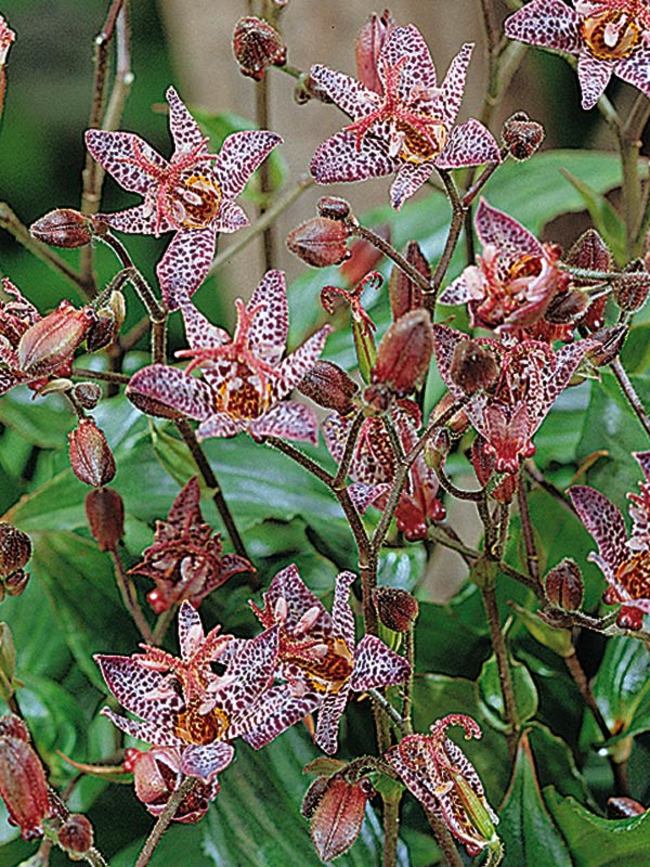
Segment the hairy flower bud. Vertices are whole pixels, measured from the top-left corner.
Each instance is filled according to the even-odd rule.
[[[367,88],[378,93],[383,93],[383,84],[377,68],[379,54],[383,47],[392,29],[397,26],[395,20],[389,11],[385,10],[381,16],[374,12],[358,34],[355,46],[355,53],[357,77]]]
[[[346,852],[356,840],[360,832],[367,802],[372,793],[372,788],[365,779],[351,784],[341,777],[334,776],[328,780],[325,789],[312,813],[310,821],[310,832],[317,854],[323,862],[328,862]]]
[[[627,312],[634,312],[642,308],[646,301],[650,292],[650,274],[646,270],[629,273],[616,280],[612,284],[614,298],[619,307]]]
[[[287,49],[280,33],[267,22],[257,17],[250,16],[241,18],[235,26],[233,37],[233,51],[242,74],[252,78],[257,81],[261,81],[264,77],[266,68],[271,65],[282,66],[286,64]]]
[[[379,384],[388,388],[391,392],[400,396],[408,394],[421,386],[428,370],[433,350],[433,335],[430,316],[427,310],[421,308],[408,312],[391,325],[379,344],[376,361],[372,371],[372,385]]]
[[[323,267],[339,264],[351,256],[346,246],[351,231],[342,221],[321,217],[316,217],[301,224],[290,232],[286,241],[288,249],[309,265],[316,267]]]
[[[319,216],[327,219],[345,221],[350,215],[351,206],[349,202],[343,198],[328,196],[322,196],[317,203],[317,208]]]
[[[552,606],[567,611],[576,611],[580,609],[584,595],[584,585],[579,566],[572,560],[566,557],[547,574],[544,583],[546,597]]]
[[[348,415],[354,408],[352,399],[358,391],[358,387],[345,371],[332,362],[326,361],[317,361],[314,366],[298,386],[298,390],[319,405],[323,407],[335,410],[339,415]]]
[[[31,376],[49,375],[63,365],[70,362],[75,351],[82,341],[90,325],[94,319],[94,313],[88,308],[77,310],[70,304],[64,301],[53,311],[30,326],[21,337],[17,347],[18,365],[21,371]]]
[[[95,352],[104,348],[114,342],[119,331],[120,325],[116,320],[114,313],[110,308],[103,308],[97,311],[96,319],[92,324],[89,329],[86,336],[86,345],[89,352]]]
[[[76,210],[65,208],[60,208],[51,211],[40,218],[30,226],[30,234],[38,240],[52,246],[70,249],[85,246],[91,242],[93,234],[93,226],[92,219]]]
[[[44,770],[38,757],[28,742],[22,736],[4,735],[0,737],[0,794],[8,810],[11,823],[20,827],[23,839],[28,840],[40,837],[42,833],[42,822],[49,811],[48,788]]]
[[[85,498],[85,510],[90,530],[101,551],[107,551],[114,550],[124,533],[124,508],[122,499],[118,492],[110,488],[101,487],[90,491]]]
[[[390,300],[393,319],[396,320],[409,311],[423,306],[422,290],[400,268],[394,267],[391,274],[389,285]],[[405,258],[428,282],[431,278],[431,269],[417,241],[410,241],[405,252]]]
[[[32,548],[30,539],[28,535],[6,522],[0,522],[0,577],[5,578],[14,572],[23,568],[31,557]]]
[[[68,435],[70,464],[75,475],[84,483],[94,487],[100,487],[107,484],[114,478],[116,470],[115,461],[105,436],[92,419],[80,419],[77,429]]]
[[[541,124],[530,119],[526,113],[519,111],[505,121],[502,132],[502,140],[510,155],[518,161],[524,161],[530,158],[539,148],[545,139],[545,131]]]
[[[566,292],[560,293],[554,297],[546,311],[545,318],[548,321],[555,324],[567,324],[572,322],[579,318],[585,311],[589,303],[589,298],[585,293],[578,289],[573,289]]]
[[[58,833],[58,841],[61,847],[69,853],[76,855],[82,855],[86,853],[93,847],[94,839],[94,835],[93,826],[86,816],[79,814],[70,814],[64,822],[63,826]]]
[[[173,748],[153,747],[146,751],[131,749],[127,750],[125,756],[124,769],[133,773],[136,796],[146,807],[151,814],[156,816],[163,812],[171,794],[176,791],[182,782],[181,759],[179,752]],[[192,790],[182,801],[173,817],[175,822],[194,823],[199,821],[208,809],[209,802],[216,797],[220,789],[218,782],[205,783],[197,780]]]
[[[600,271],[609,271],[612,264],[612,256],[605,242],[597,231],[592,228],[584,232],[576,241],[570,249],[564,260],[567,265],[585,270]]]
[[[102,389],[98,384],[90,382],[82,382],[75,385],[72,390],[72,394],[75,401],[86,410],[91,410],[96,407],[102,395]]]
[[[305,794],[301,806],[301,813],[304,818],[311,819],[327,788],[330,779],[324,775],[315,779],[311,784]]]
[[[419,606],[417,601],[411,593],[398,588],[380,587],[374,591],[374,601],[380,621],[388,628],[396,632],[407,632],[416,621],[419,611]]]
[[[450,370],[450,376],[453,382],[468,394],[472,394],[481,389],[486,389],[493,385],[498,376],[499,370],[494,356],[477,342],[470,339],[458,341],[455,348]]]

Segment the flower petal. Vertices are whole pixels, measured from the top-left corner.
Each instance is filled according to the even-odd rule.
[[[264,130],[234,132],[226,138],[216,160],[214,171],[217,176],[225,200],[236,198],[242,191],[253,173],[274,148],[284,140],[276,133]]]
[[[294,401],[281,401],[262,416],[250,424],[249,431],[254,438],[259,438],[270,436],[308,442],[316,445],[318,441],[318,420],[316,415],[310,407]]]
[[[85,141],[87,148],[93,157],[124,189],[144,195],[152,188],[156,186],[156,181],[151,172],[147,172],[144,166],[149,163],[156,169],[167,170],[169,165],[167,161],[145,141],[133,133],[121,132],[111,132],[92,129],[85,132]]]
[[[315,743],[325,752],[330,755],[335,754],[338,748],[338,732],[340,720],[345,710],[350,692],[350,686],[346,683],[338,693],[330,693],[326,695],[319,709],[315,739]]]
[[[184,706],[183,699],[173,687],[173,679],[168,675],[145,666],[129,657],[113,655],[95,655],[95,660],[99,666],[106,684],[117,700],[125,709],[151,723],[164,728],[172,726],[176,716]]]
[[[315,152],[310,165],[311,174],[318,183],[325,184],[343,182],[354,182],[387,175],[397,170],[400,164],[398,160],[389,156],[387,150],[387,144],[370,133],[365,136],[357,149],[356,139],[353,133],[342,130],[324,142]]]
[[[646,47],[640,47],[629,57],[621,60],[615,65],[614,70],[615,74],[620,78],[636,87],[647,96],[650,96],[650,48]]]
[[[132,737],[156,746],[167,747],[185,746],[185,742],[173,733],[172,729],[162,729],[157,724],[132,720],[114,712],[105,706],[99,713],[108,718],[119,729]]]
[[[211,224],[212,229],[216,232],[225,233],[232,233],[250,225],[250,222],[244,210],[235,202],[226,200],[222,202],[218,214]]]
[[[475,217],[475,226],[479,239],[483,246],[494,245],[501,254],[518,258],[526,254],[539,256],[544,254],[544,250],[541,244],[533,234],[511,216],[489,205],[485,199],[481,198]]]
[[[137,234],[159,234],[176,229],[167,219],[164,214],[160,214],[158,219],[154,208],[153,210],[148,203],[144,203],[118,212],[97,214],[96,219],[105,222],[112,228],[121,232]]]
[[[416,95],[425,100],[437,85],[436,70],[428,46],[418,28],[413,25],[394,28],[390,33],[379,55],[378,70],[380,79],[385,83],[384,66],[391,68],[402,62],[398,92],[402,100],[408,104]]]
[[[343,571],[336,576],[334,599],[332,611],[332,636],[341,637],[351,651],[355,645],[355,622],[349,599],[350,589],[357,576],[349,571]]]
[[[205,633],[199,613],[189,601],[183,601],[178,612],[178,633],[180,650],[183,661],[188,661],[198,649],[205,640]]]
[[[453,128],[444,150],[435,161],[436,168],[445,169],[452,169],[462,167],[479,165],[489,162],[501,162],[501,156],[499,146],[491,133],[484,125],[474,118],[470,119],[462,124]]]
[[[276,737],[314,711],[321,703],[322,697],[315,693],[309,693],[299,696],[293,695],[290,687],[287,683],[273,686],[265,691],[255,705],[253,715],[246,720],[244,729],[241,733],[241,737],[255,749],[260,749],[265,746]]]
[[[179,415],[198,420],[208,419],[214,412],[214,395],[210,387],[204,382],[175,368],[160,364],[154,364],[138,370],[131,379],[125,392],[131,402],[147,414],[165,417],[175,417]]]
[[[588,486],[574,486],[567,490],[572,503],[581,521],[598,545],[599,558],[595,560],[610,580],[614,577],[617,567],[629,557],[629,550],[626,545],[627,533],[623,517],[620,511],[605,495]]]
[[[326,340],[332,329],[330,325],[325,325],[309,338],[296,350],[284,359],[277,368],[278,377],[273,386],[273,394],[275,399],[282,399],[292,391],[304,378],[310,371],[318,360],[323,350]]]
[[[235,751],[229,743],[223,742],[216,742],[205,745],[189,745],[182,753],[181,769],[184,774],[209,782],[213,781],[217,775],[227,768],[233,760]]]
[[[338,107],[355,121],[368,115],[374,111],[382,101],[377,94],[368,89],[360,82],[343,73],[322,65],[313,65],[310,71],[310,77],[332,100]]]
[[[461,106],[465,88],[465,82],[474,47],[474,43],[465,43],[451,62],[440,89],[439,97],[435,102],[435,112],[444,122],[449,129],[455,122]]]
[[[408,679],[410,672],[410,667],[407,660],[392,651],[378,638],[372,635],[366,635],[359,643],[356,648],[354,669],[350,683],[351,689],[356,692],[363,692],[369,689],[403,683]]]
[[[223,708],[229,719],[228,737],[235,737],[246,729],[246,722],[260,696],[271,684],[277,665],[278,643],[278,627],[272,627],[252,639],[238,643],[225,672],[223,685],[213,694],[219,707]]]
[[[214,256],[216,241],[216,233],[212,225],[199,230],[180,230],[175,235],[156,268],[156,272],[164,300],[169,310],[174,311],[187,301],[203,282],[207,275]]]
[[[595,346],[595,342],[589,339],[585,339],[575,343],[563,346],[555,355],[555,365],[544,365],[541,372],[541,398],[537,406],[532,410],[537,420],[533,431],[536,431],[558,396],[568,385],[575,371],[586,353]]]
[[[510,16],[505,23],[505,33],[509,37],[529,44],[571,53],[577,53],[581,46],[580,19],[576,12],[561,0],[535,0]]]
[[[165,96],[169,106],[169,125],[176,152],[188,152],[196,149],[203,145],[205,139],[197,123],[183,103],[174,87],[170,86],[167,90]],[[207,147],[203,147],[207,152]]]
[[[293,632],[304,614],[312,609],[317,609],[319,613],[311,628],[316,632],[329,633],[333,624],[330,615],[316,595],[309,589],[303,581],[296,566],[292,564],[274,575],[268,590],[262,595],[266,606],[274,609],[279,599],[284,599],[287,611],[284,626],[289,632]]]
[[[476,266],[471,265],[440,294],[439,303],[445,305],[454,306],[464,304],[472,300],[481,300],[486,293],[482,287],[483,279],[480,269]]]
[[[410,163],[403,163],[391,187],[390,194],[391,205],[396,210],[400,210],[405,201],[413,195],[423,184],[427,182],[433,172],[434,166],[432,162],[427,162],[417,165]]]
[[[586,110],[593,108],[596,104],[608,85],[614,70],[614,64],[610,61],[600,60],[594,57],[585,50],[579,55],[577,71],[582,93],[581,106]]]
[[[244,423],[233,419],[224,413],[214,413],[199,425],[197,432],[198,439],[201,441],[208,438],[215,437],[222,437],[227,438],[235,436],[245,430],[246,428]]]
[[[184,322],[186,338],[191,349],[219,347],[231,340],[230,336],[227,331],[210,323],[206,317],[191,303],[182,305],[181,310]]]
[[[280,360],[285,350],[288,334],[288,304],[285,272],[277,270],[270,270],[264,276],[251,297],[247,305],[248,312],[257,309],[249,334],[249,345],[254,355],[270,365],[276,365]]]

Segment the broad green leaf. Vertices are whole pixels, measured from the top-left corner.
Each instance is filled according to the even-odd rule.
[[[500,682],[496,658],[493,654],[483,665],[478,683],[481,698],[486,708],[486,713],[495,727],[502,728],[506,725],[505,706]],[[533,717],[537,710],[538,704],[538,694],[532,678],[526,667],[521,663],[511,658],[510,663],[511,678],[517,713],[516,723],[520,724]]]
[[[17,432],[24,441],[38,447],[58,449],[66,445],[66,433],[73,429],[76,417],[70,412],[63,412],[55,408],[61,399],[54,396],[43,398],[34,398],[34,393],[25,388],[15,390],[0,400],[0,423]]]
[[[541,787],[552,784],[556,786],[562,795],[570,795],[582,803],[595,806],[586,781],[578,769],[573,754],[565,741],[558,737],[547,727],[537,722],[532,722],[527,729],[528,740],[534,756],[538,779]]]
[[[455,599],[445,606],[424,602],[420,602],[420,611],[415,631],[417,672],[443,674],[452,676],[461,675],[468,677],[478,677],[481,664],[489,655],[490,643],[485,629],[463,619],[463,609],[469,607],[464,601]]]
[[[605,654],[592,686],[594,696],[609,727],[613,734],[621,736],[630,736],[650,730],[650,655],[644,643],[633,638],[618,637],[609,639],[606,646]]]

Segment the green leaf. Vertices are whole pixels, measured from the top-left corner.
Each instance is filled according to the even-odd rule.
[[[505,707],[500,682],[496,658],[493,654],[484,664],[478,682],[481,698],[493,726],[502,729],[506,727]],[[520,724],[533,717],[537,710],[538,704],[538,694],[533,680],[527,668],[521,663],[511,658],[510,664],[511,675],[517,713],[516,723]]]
[[[490,644],[486,629],[478,626],[474,606],[466,593],[444,606],[421,602],[415,633],[416,649],[416,662],[418,672],[443,674],[452,676],[461,675],[468,677],[478,677],[481,664],[489,654]],[[464,614],[467,609],[469,618]]]
[[[620,736],[631,736],[650,730],[650,655],[643,642],[633,638],[618,637],[608,640],[602,662],[592,686],[593,693],[610,730]]]
[[[65,434],[74,428],[74,414],[55,409],[62,401],[52,396],[46,398],[34,398],[33,392],[25,388],[16,390],[0,399],[0,422],[16,432],[28,443],[41,448],[60,449],[66,445]]]
[[[14,692],[14,680],[16,665],[16,656],[15,645],[11,629],[8,624],[4,622],[0,622],[0,697],[7,703]]]
[[[609,201],[603,195],[598,193],[586,182],[574,176],[570,171],[563,169],[562,174],[576,189],[580,195],[592,219],[594,227],[601,235],[609,247],[617,263],[623,265],[627,261],[626,246],[626,234],[625,225]]]
[[[520,740],[512,779],[503,806],[499,811],[500,821],[497,830],[504,844],[506,856],[502,867],[521,867],[525,865],[552,865],[556,867],[572,867],[572,860],[565,842],[549,814],[543,801],[527,734],[524,734]]]
[[[578,769],[572,752],[564,740],[557,736],[547,727],[537,722],[533,722],[528,728],[527,732],[530,745],[534,756],[537,773],[541,787],[551,784],[555,785],[562,795],[571,795],[581,803],[595,806],[590,791],[584,778]]]
[[[513,607],[518,617],[532,636],[539,642],[561,656],[565,657],[573,654],[573,645],[570,631],[566,629],[555,628],[547,624],[536,614],[514,603]]]
[[[630,865],[645,865],[649,864],[650,842],[650,812],[630,819],[610,820],[599,817],[583,807],[571,797],[562,797],[553,786],[544,789],[544,797],[550,812],[568,844],[575,867],[630,867]]]

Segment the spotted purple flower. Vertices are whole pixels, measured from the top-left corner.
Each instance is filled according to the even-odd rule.
[[[495,467],[498,472],[517,473],[521,459],[532,456],[536,450],[531,439],[540,426],[558,395],[567,387],[571,378],[587,351],[593,348],[593,342],[587,339],[562,347],[556,353],[548,343],[536,340],[503,343],[491,338],[476,338],[475,342],[492,355],[497,363],[499,373],[493,385],[475,392],[464,406],[464,410],[472,425],[485,441],[483,448],[487,454],[495,456]],[[451,371],[455,350],[459,343],[467,340],[467,335],[443,325],[434,326],[434,349],[440,373],[453,397],[457,400],[467,398],[466,392],[454,382]]]
[[[475,226],[478,237],[483,246],[482,255],[478,257],[477,264],[467,267],[459,277],[445,289],[440,298],[440,303],[451,305],[468,304],[472,326],[513,333],[520,337],[532,337],[552,339],[571,338],[572,326],[563,329],[546,322],[543,317],[551,301],[559,294],[567,291],[570,280],[569,275],[558,268],[559,249],[553,245],[544,244],[512,217],[492,207],[483,198],[476,211]]]
[[[596,490],[586,486],[574,486],[569,491],[572,503],[584,525],[598,545],[598,553],[591,553],[588,558],[599,566],[610,586],[603,597],[607,604],[621,604],[617,622],[622,627],[635,630],[642,628],[644,615],[650,613],[650,452],[640,452],[634,454],[644,474],[644,481],[639,483],[640,493],[629,493],[629,513],[632,520],[632,533],[628,536],[622,513],[607,497]]]
[[[233,339],[224,330],[213,325],[189,303],[182,310],[190,349],[177,352],[179,357],[192,359],[185,371],[159,364],[146,367],[136,373],[126,390],[129,398],[144,411],[159,415],[180,414],[199,421],[198,438],[234,436],[246,430],[255,438],[274,436],[317,442],[317,419],[312,410],[303,404],[285,399],[313,367],[320,355],[331,327],[324,326],[293,353],[283,358],[288,332],[288,313],[285,276],[281,271],[268,271],[246,306],[240,298],[236,302],[238,320]],[[190,376],[191,369],[201,368],[202,378]]]
[[[391,203],[396,210],[428,180],[435,168],[451,169],[501,160],[499,148],[491,133],[474,118],[456,127],[455,122],[462,101],[465,79],[473,48],[471,44],[465,44],[453,61],[442,84],[438,87],[435,67],[424,39],[415,26],[391,28],[377,57],[377,72],[381,85],[379,93],[346,75],[323,66],[312,66],[311,79],[354,121],[320,146],[312,159],[311,172],[318,183],[352,182],[397,173],[391,189]]]
[[[593,107],[605,90],[613,74],[636,87],[650,97],[650,7],[646,0],[575,0],[573,9],[562,0],[533,0],[508,18],[505,24],[505,32],[508,37],[533,45],[578,56],[578,75],[582,92],[582,108],[588,109]]]
[[[171,311],[185,303],[206,277],[213,258],[217,234],[233,232],[248,225],[248,218],[236,201],[252,174],[282,139],[272,131],[238,131],[226,138],[218,155],[208,153],[208,142],[174,89],[170,86],[166,93],[170,114],[170,130],[175,150],[168,161],[134,133],[88,130],[85,137],[88,150],[124,189],[142,195],[143,203],[124,211],[98,216],[115,229],[124,232],[157,235],[174,230],[175,235],[157,267],[157,274],[165,302]]]
[[[315,741],[324,751],[331,754],[336,752],[339,722],[352,692],[363,692],[369,689],[403,683],[409,675],[409,663],[386,646],[377,636],[367,635],[357,644],[355,640],[354,617],[349,601],[350,588],[356,577],[352,572],[343,572],[337,575],[332,615],[303,582],[296,567],[292,565],[275,575],[267,592],[263,593],[264,605],[261,609],[251,602],[252,609],[265,628],[279,627],[279,644],[278,657],[281,673],[297,695],[314,694],[318,697],[318,719]]]

